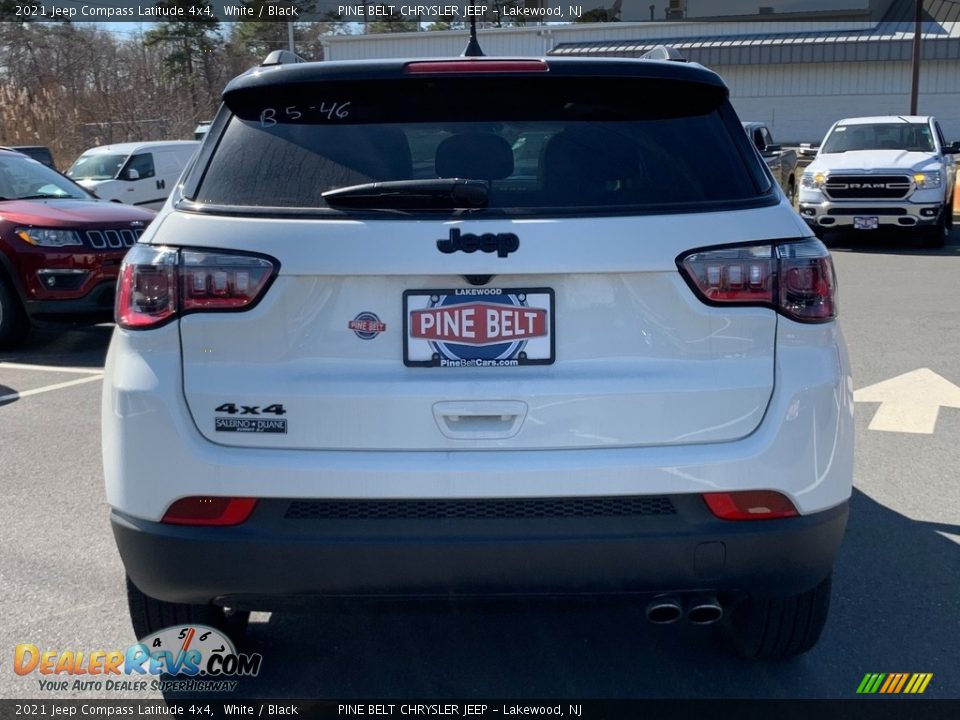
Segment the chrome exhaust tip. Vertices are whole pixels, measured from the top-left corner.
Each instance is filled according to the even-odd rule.
[[[683,614],[683,609],[679,601],[676,597],[668,595],[662,595],[656,597],[648,603],[645,610],[645,614],[648,621],[653,624],[664,625],[673,623],[679,620]]]
[[[723,616],[723,609],[714,595],[697,595],[688,603],[686,615],[687,619],[691,624],[698,625],[708,625],[713,624],[721,620]]]

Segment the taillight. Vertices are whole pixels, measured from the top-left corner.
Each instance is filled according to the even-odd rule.
[[[836,284],[832,261],[827,249],[818,239],[800,241],[701,249],[682,256],[676,260],[682,274],[700,298],[709,304],[758,305],[771,307],[787,317],[802,322],[823,322],[831,320],[837,316]]]
[[[121,269],[116,304],[116,322],[126,329],[143,329],[156,327],[175,317],[192,312],[236,311],[252,307],[262,296],[279,267],[276,262],[258,255],[179,249],[159,246],[137,245],[125,256]]]
[[[142,329],[160,325],[176,315],[178,308],[177,268],[178,251],[172,248],[137,245],[126,254],[121,267],[115,314],[117,324],[128,329]]]
[[[536,59],[492,59],[473,58],[469,59],[415,61],[406,63],[404,70],[407,74],[431,74],[476,72],[481,73],[514,73],[549,72],[549,66],[544,60]]]
[[[256,499],[248,498],[193,496],[177,500],[168,509],[160,522],[170,524],[204,526],[229,526],[241,524],[247,520],[252,513],[257,503]]]
[[[183,250],[180,256],[180,270],[182,282],[182,311],[243,309],[255,302],[273,277],[275,266],[271,261],[259,256],[200,252]]]
[[[705,493],[702,497],[710,510],[716,517],[726,520],[755,520],[784,518],[797,516],[798,512],[789,498],[782,494],[774,491],[739,491],[724,493]]]

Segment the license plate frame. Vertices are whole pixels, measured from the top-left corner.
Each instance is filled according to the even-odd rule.
[[[449,369],[477,367],[485,369],[553,364],[555,360],[555,293],[551,287],[475,287],[474,288],[412,289],[403,292],[403,362],[408,367],[439,367]]]
[[[855,230],[863,230],[867,231],[872,230],[877,230],[879,227],[879,216],[855,216],[853,219],[853,226]]]

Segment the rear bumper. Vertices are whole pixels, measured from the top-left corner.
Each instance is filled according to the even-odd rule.
[[[847,521],[847,503],[814,514],[782,520],[732,522],[715,519],[698,495],[661,496],[646,515],[633,498],[622,498],[629,514],[617,509],[618,499],[604,499],[607,515],[582,515],[583,497],[548,501],[553,516],[515,510],[530,501],[472,502],[452,512],[432,507],[434,516],[398,501],[321,503],[320,512],[291,511],[291,500],[262,500],[249,520],[241,526],[221,528],[172,526],[138,519],[113,511],[111,518],[114,534],[128,574],[142,591],[161,600],[195,603],[215,602],[240,608],[270,610],[306,604],[319,598],[353,596],[418,596],[680,592],[698,590],[784,594],[798,593],[813,587],[830,573]]]

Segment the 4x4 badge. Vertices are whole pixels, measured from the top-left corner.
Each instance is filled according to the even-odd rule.
[[[459,250],[468,253],[472,253],[478,250],[487,253],[497,252],[498,257],[504,258],[519,248],[519,238],[514,233],[502,233],[498,234],[488,233],[482,235],[470,234],[462,234],[458,228],[450,228],[449,239],[441,239],[437,241],[437,246],[440,251],[449,254]]]

